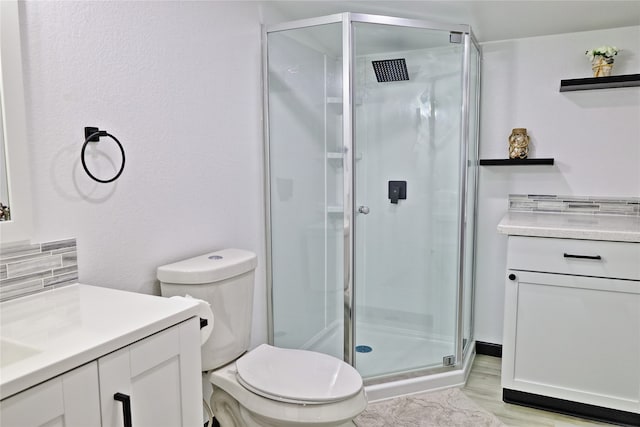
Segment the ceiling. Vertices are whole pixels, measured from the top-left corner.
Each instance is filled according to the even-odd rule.
[[[356,12],[418,19],[455,24],[470,24],[477,39],[481,42],[613,28],[640,25],[640,0],[595,0],[591,1],[577,0],[540,0],[536,1],[524,0],[496,1],[483,0],[461,1],[392,1],[333,1],[299,0],[297,1],[265,1],[266,6],[274,9],[288,20],[302,19],[344,12]]]

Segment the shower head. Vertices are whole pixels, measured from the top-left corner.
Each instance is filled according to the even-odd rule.
[[[373,68],[378,82],[385,82],[409,80],[405,59],[401,58],[402,59],[395,59],[372,61]]]

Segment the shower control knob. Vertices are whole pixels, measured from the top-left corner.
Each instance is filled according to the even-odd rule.
[[[358,212],[367,215],[365,214],[369,214],[370,210],[368,206],[359,206],[358,208]]]

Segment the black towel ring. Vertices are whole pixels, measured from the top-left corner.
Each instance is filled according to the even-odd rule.
[[[101,183],[109,183],[115,181],[123,172],[125,164],[125,152],[122,145],[117,138],[105,131],[92,127],[85,127],[85,140],[81,152],[81,159],[82,165],[86,173],[94,180]],[[110,137],[118,146],[121,152],[122,158],[122,163],[120,168],[116,175],[112,178],[107,180],[103,180],[96,177],[88,170],[85,160],[85,153],[86,147],[89,142],[97,142],[101,136]]]

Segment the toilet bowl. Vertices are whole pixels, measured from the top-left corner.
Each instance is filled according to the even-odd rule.
[[[352,419],[366,408],[367,402],[360,375],[353,367],[333,357],[310,351],[282,349],[263,344],[232,363],[209,373],[206,378],[215,386],[210,405],[222,426],[346,426],[354,426]]]
[[[163,296],[188,295],[210,302],[215,321],[212,333],[202,347],[202,368],[205,380],[214,387],[210,398],[212,411],[222,427],[289,426],[354,426],[352,420],[366,408],[367,401],[361,376],[354,368],[341,360],[325,354],[303,350],[278,348],[264,344],[248,352],[253,302],[254,271],[257,263],[255,253],[236,249],[226,249],[157,268]]]

